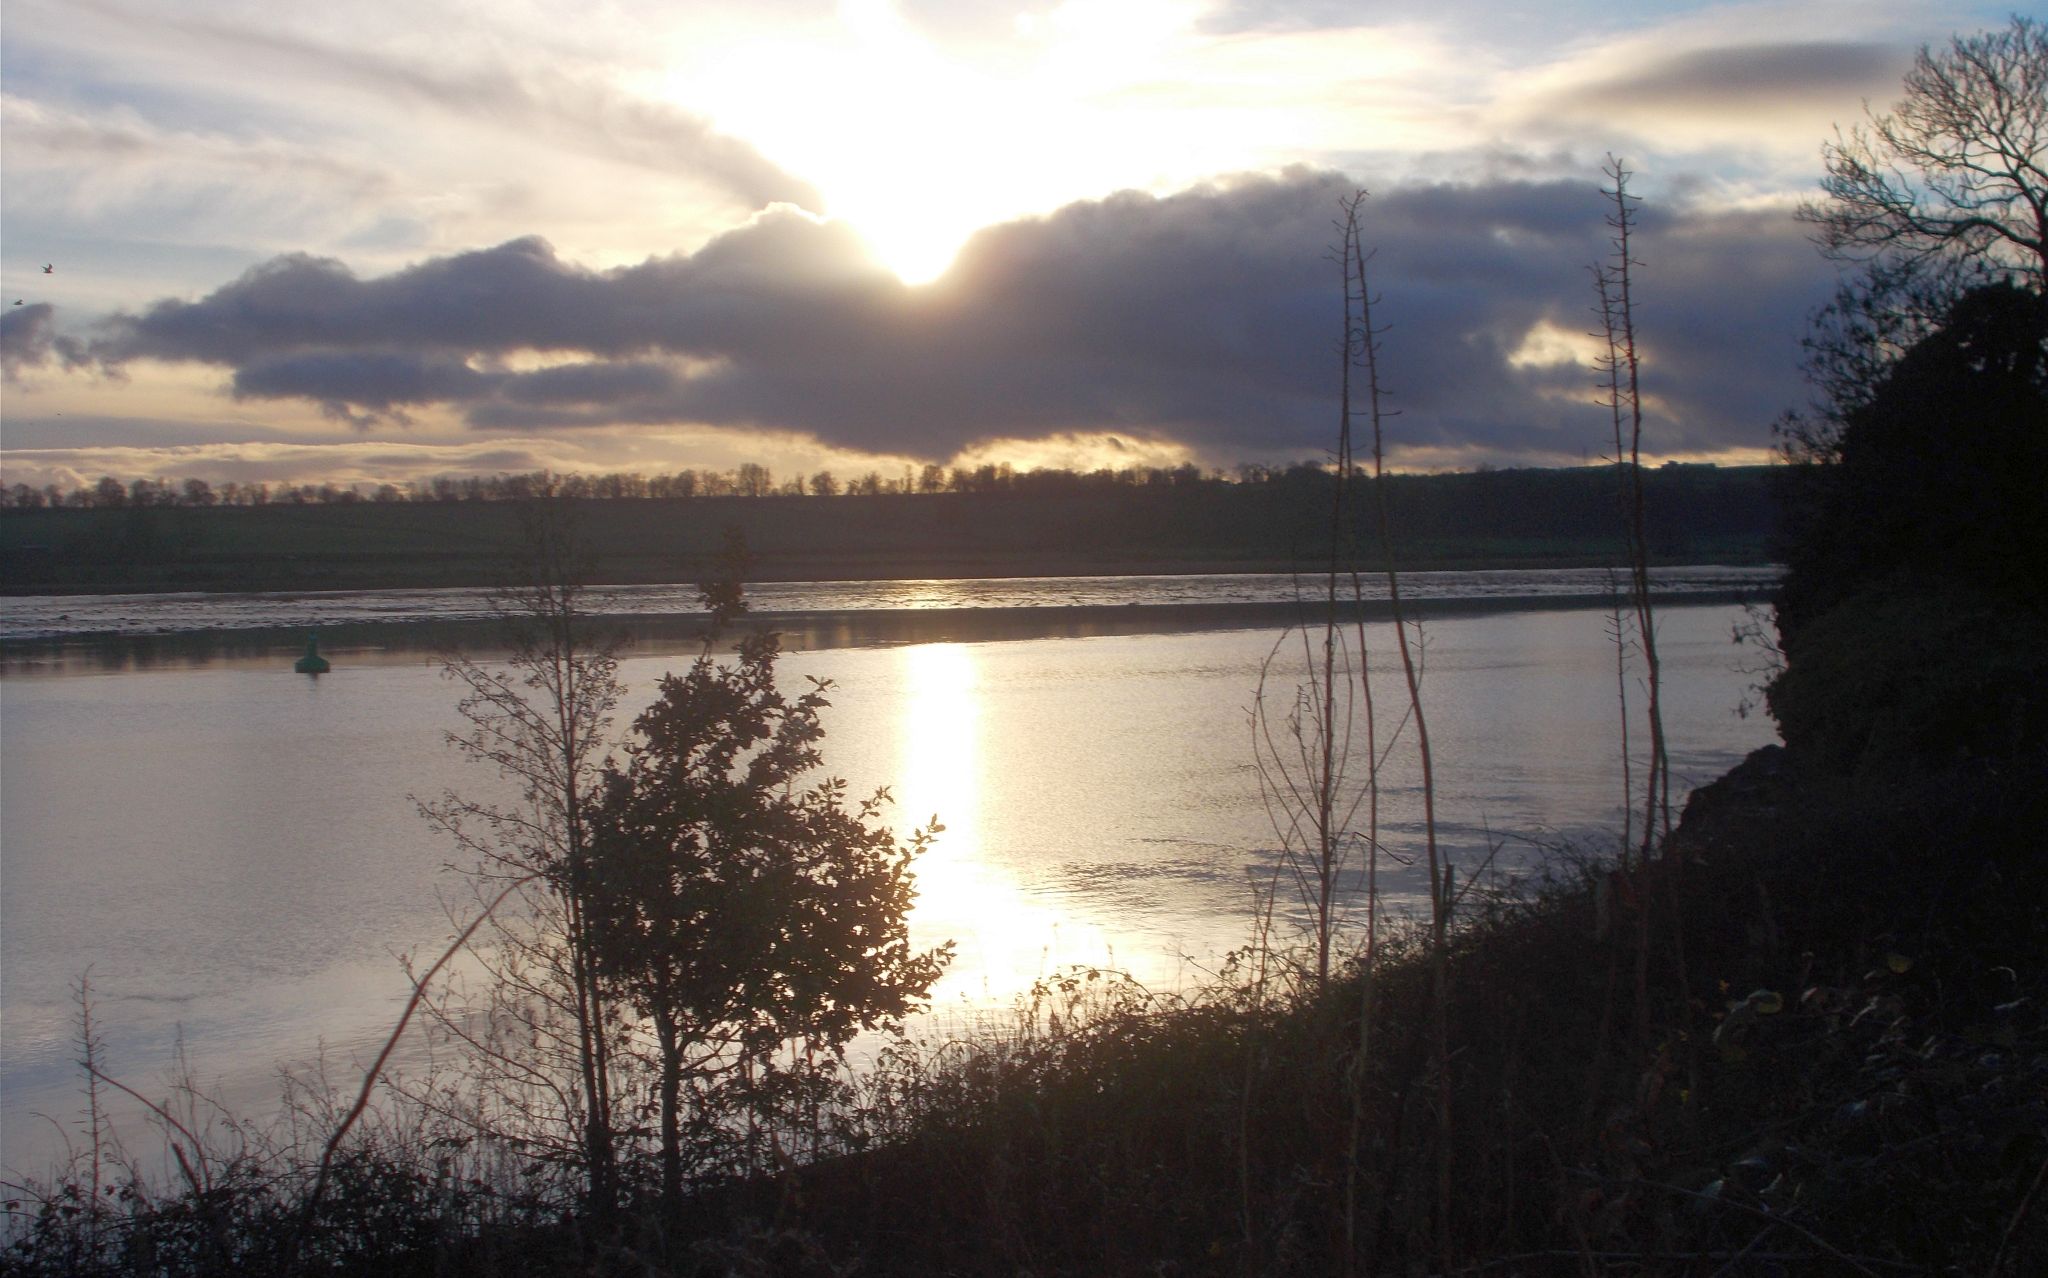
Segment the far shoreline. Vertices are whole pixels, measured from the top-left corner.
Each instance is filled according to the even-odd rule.
[[[1091,604],[1012,607],[904,608],[748,612],[730,633],[768,630],[778,634],[789,651],[1261,629],[1278,629],[1322,618],[1322,604],[1316,599],[1186,604]],[[258,627],[0,639],[0,674],[11,677],[184,668],[226,664],[289,668],[289,658],[305,650],[306,626]],[[318,627],[321,651],[335,662],[337,675],[349,666],[416,665],[459,652],[486,657],[499,649],[497,620],[475,618],[445,621],[349,622]],[[658,614],[591,614],[592,633],[617,637],[621,658],[670,656],[699,650],[707,616],[695,611]],[[1612,607],[1612,595],[1579,593],[1409,599],[1402,608],[1411,619],[1585,610]],[[1728,606],[1760,601],[1756,590],[1729,588],[1655,593],[1659,608]],[[1393,613],[1385,600],[1339,601],[1341,621],[1385,622]]]
[[[864,556],[760,556],[750,567],[746,580],[761,583],[865,583],[952,580],[994,581],[1020,579],[1294,574],[1320,579],[1328,565],[1273,558],[1211,558],[1189,559],[1052,554],[954,555],[891,556],[886,564]],[[82,582],[40,583],[9,578],[0,582],[0,597],[92,597],[137,594],[249,594],[305,592],[490,589],[505,583],[466,564],[443,567],[429,562],[404,569],[387,565],[356,571],[326,571],[310,581],[254,563],[221,570],[220,579],[241,583],[231,587],[212,579],[181,582],[152,577],[111,578]],[[1401,572],[1499,571],[1593,569],[1617,566],[1613,555],[1575,553],[1512,555],[1474,554],[1419,555],[1398,564]],[[673,585],[710,572],[708,560],[695,573],[678,573],[673,565],[633,565],[593,574],[589,587]],[[1764,567],[1773,562],[1761,547],[1743,547],[1733,554],[1652,556],[1651,567]],[[1359,565],[1357,572],[1378,575],[1382,567]]]
[[[1381,535],[1367,503],[1355,503],[1342,530],[1332,529],[1331,484],[1311,473],[1300,482],[819,498],[565,499],[555,511],[589,565],[582,577],[592,584],[635,585],[697,581],[720,573],[720,549],[737,535],[751,553],[750,579],[762,582],[854,582],[950,579],[1324,572],[1334,545],[1357,557],[1361,571],[1382,568]],[[515,580],[532,508],[512,500],[240,506],[162,506],[10,510],[0,517],[0,590],[10,595],[462,588]],[[1611,470],[1578,469],[1389,477],[1386,494],[1395,563],[1404,570],[1600,567],[1620,561],[1623,540]],[[1777,541],[1777,510],[1770,470],[1758,468],[1665,468],[1646,474],[1646,546],[1653,562],[1664,565],[1765,563]]]

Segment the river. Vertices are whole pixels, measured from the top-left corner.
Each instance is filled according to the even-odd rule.
[[[397,956],[438,951],[468,899],[455,857],[417,814],[413,797],[488,793],[496,782],[448,748],[457,692],[409,633],[475,602],[467,592],[404,592],[405,596],[145,597],[7,601],[0,712],[0,1161],[19,1171],[49,1162],[79,1110],[73,987],[89,971],[108,1070],[146,1091],[159,1089],[180,1043],[200,1079],[236,1109],[260,1113],[275,1095],[275,1067],[325,1051],[342,1070],[387,1028],[409,989]],[[938,816],[947,829],[920,865],[914,936],[959,945],[934,1001],[943,1015],[1000,1005],[1065,963],[1114,964],[1159,987],[1200,979],[1250,935],[1255,885],[1271,882],[1278,842],[1262,790],[1251,716],[1263,669],[1277,718],[1299,677],[1300,651],[1272,622],[1292,582],[1222,578],[790,587],[762,604],[806,623],[782,673],[833,681],[824,755],[858,793],[889,785],[900,826]],[[1611,847],[1622,804],[1615,657],[1603,610],[1585,605],[1604,580],[1522,574],[1432,574],[1441,607],[1425,622],[1425,687],[1444,840],[1469,873],[1516,874],[1551,843]],[[1768,720],[1736,714],[1752,682],[1729,635],[1743,610],[1722,600],[1730,583],[1767,584],[1751,569],[1671,572],[1658,628],[1674,772],[1684,785],[1706,782],[1773,736]],[[1420,844],[1419,782],[1408,733],[1387,765],[1385,841],[1401,855]],[[684,642],[643,637],[623,663],[622,725],[689,651]],[[280,632],[308,624],[369,627],[360,643],[329,647],[333,674],[294,676]],[[1382,710],[1401,694],[1390,628],[1375,621],[1368,635]],[[935,619],[919,630],[855,625],[847,617],[923,609]],[[1390,896],[1413,893],[1417,871],[1389,868]]]

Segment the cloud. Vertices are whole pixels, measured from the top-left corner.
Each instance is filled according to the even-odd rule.
[[[686,174],[749,211],[780,200],[818,207],[816,189],[773,163],[749,142],[722,132],[701,115],[632,92],[615,81],[623,49],[585,40],[538,15],[507,15],[495,23],[476,13],[406,5],[344,23],[215,5],[148,7],[111,0],[72,0],[54,12],[37,13],[32,29],[36,43],[100,64],[127,85],[119,96],[216,118],[242,116],[264,128],[332,135],[355,132],[369,115],[402,121],[401,131],[382,135],[395,146],[457,126],[531,149],[538,143],[571,154],[633,166],[667,177]]]
[[[718,189],[750,211],[780,201],[818,209],[822,200],[814,187],[773,164],[749,142],[719,132],[706,119],[668,104],[624,93],[599,78],[530,66],[518,71],[483,62],[459,69],[437,62],[400,59],[354,46],[198,20],[164,19],[198,39],[260,59],[267,67],[335,82],[386,104],[445,111],[529,142],[539,139],[574,152],[608,159],[665,174],[685,172]]]
[[[214,129],[169,129],[129,109],[118,107],[86,113],[11,94],[0,95],[0,110],[4,110],[11,164],[49,168],[58,166],[95,175],[87,189],[104,189],[107,168],[130,171],[202,170],[206,178],[243,182],[265,176],[301,184],[318,182],[330,195],[365,200],[388,198],[397,188],[387,171],[344,162],[314,146],[237,135]]]
[[[1863,95],[1894,89],[1911,56],[1910,50],[1879,42],[1819,42],[1734,45],[1680,52],[1648,61],[1624,74],[1595,78],[1554,96],[1551,103],[1590,115],[1622,111],[1683,114],[1730,111],[1746,115],[1770,114],[1792,106],[1834,107]]]
[[[362,279],[337,261],[293,255],[262,264],[197,301],[166,300],[115,321],[90,350],[112,364],[144,358],[222,365],[243,400],[308,399],[363,425],[435,407],[482,427],[538,432],[599,426],[688,424],[808,434],[832,447],[944,459],[988,441],[1108,432],[1182,443],[1217,461],[1301,454],[1328,447],[1337,378],[1336,280],[1327,255],[1345,175],[1298,169],[1221,181],[1162,198],[1129,192],[980,231],[934,285],[908,288],[871,261],[845,226],[775,208],[696,250],[606,271],[577,266],[534,237]],[[1605,207],[1593,181],[1507,180],[1396,187],[1365,205],[1386,364],[1402,445],[1418,449],[1496,449],[1572,462],[1599,451],[1590,369],[1528,352],[1592,325],[1588,265],[1606,253]],[[1779,408],[1797,401],[1797,335],[1832,278],[1784,212],[1656,205],[1645,213],[1636,249],[1647,386],[1662,411],[1650,422],[1652,446],[1665,451],[1757,447]]]
[[[601,408],[659,397],[673,391],[678,381],[675,371],[661,364],[588,362],[550,366],[530,373],[475,368],[459,357],[412,352],[316,350],[257,359],[236,369],[231,384],[235,397],[244,400],[303,398],[317,401],[326,416],[368,430],[384,418],[410,425],[406,407],[440,402],[476,404],[472,419],[477,425],[558,425],[582,409],[584,422],[600,422],[586,406]]]
[[[598,430],[551,436],[477,436],[437,442],[371,437],[347,431],[316,438],[220,431],[221,438],[204,438],[208,431],[183,423],[111,418],[87,423],[92,444],[69,440],[53,429],[40,444],[8,447],[0,456],[0,487],[20,483],[76,488],[109,474],[122,478],[202,478],[212,482],[398,484],[439,475],[551,470],[560,473],[668,473],[683,468],[730,470],[743,463],[766,464],[777,478],[829,469],[844,477],[875,469],[898,474],[909,459],[820,452],[813,443],[788,437],[711,431],[662,433],[656,437]]]
[[[1205,11],[1198,26],[1205,32],[1222,36],[1276,32],[1326,32],[1395,21],[1408,21],[1423,15],[1469,17],[1472,6],[1460,0],[1437,0],[1436,4],[1384,3],[1364,7],[1352,0],[1226,0]]]
[[[656,348],[679,352],[777,340],[807,308],[845,309],[842,293],[902,292],[894,278],[868,260],[852,233],[783,206],[689,254],[649,259],[637,266],[601,272],[567,262],[543,238],[526,237],[487,249],[436,258],[383,277],[363,281],[339,260],[292,253],[260,264],[197,303],[166,299],[118,322],[100,349],[113,359],[145,357],[236,365],[260,356],[324,349],[357,350],[391,347],[445,352],[584,351],[613,357]]]
[[[214,482],[275,483],[399,484],[432,474],[602,469],[570,449],[549,447],[543,440],[525,443],[497,441],[451,446],[425,446],[402,444],[303,443],[243,440],[236,443],[156,446],[109,444],[68,448],[9,449],[5,455],[4,483],[42,487],[53,484],[67,490],[90,486],[99,476],[201,478]]]
[[[27,370],[56,366],[68,370],[86,367],[91,362],[84,344],[74,338],[58,333],[54,323],[55,309],[49,302],[28,305],[10,305],[0,312],[0,379],[9,384],[18,384]]]

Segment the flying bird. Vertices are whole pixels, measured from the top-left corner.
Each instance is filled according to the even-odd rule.
[[[44,274],[54,274],[54,268],[53,264],[45,264],[42,269]]]

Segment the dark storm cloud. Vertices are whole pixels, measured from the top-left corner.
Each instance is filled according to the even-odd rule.
[[[54,325],[54,307],[47,302],[29,305],[8,305],[0,313],[0,380],[15,384],[27,370],[51,367],[75,368],[85,366],[89,361],[84,344],[56,332]]]
[[[1862,42],[1813,42],[1809,43],[1737,45],[1682,53],[1635,68],[1625,75],[1594,81],[1571,90],[1562,100],[1583,110],[1651,109],[1690,112],[1778,106],[1806,102],[1828,105],[1893,90],[1912,55],[1909,48]]]
[[[318,401],[328,416],[369,428],[381,417],[403,420],[406,407],[436,403],[477,404],[476,417],[489,400],[504,404],[502,425],[523,417],[535,426],[548,423],[550,412],[572,414],[563,418],[594,424],[618,418],[614,407],[662,397],[674,391],[679,379],[668,366],[648,363],[583,362],[524,372],[475,368],[460,356],[388,351],[318,350],[258,358],[236,369],[231,383],[239,399],[307,398]]]
[[[842,228],[820,226],[800,213],[783,209],[718,238],[688,257],[656,258],[623,270],[597,272],[563,261],[546,241],[533,237],[423,263],[384,277],[362,281],[338,261],[295,253],[264,262],[195,304],[168,299],[115,323],[115,333],[95,348],[114,360],[143,356],[233,365],[281,351],[392,347],[417,352],[579,351],[614,357],[650,350],[714,352],[722,345],[772,341],[806,309],[845,311],[844,292],[901,294],[902,286],[863,258],[858,243]]]
[[[1731,422],[1750,426],[1753,446],[1767,442],[1759,428],[1806,401],[1807,391],[1796,372],[1806,317],[1827,297],[1835,278],[1803,235],[1780,213],[1744,212],[1694,220],[1651,218],[1648,224],[1656,230],[1643,245],[1650,264],[1637,274],[1638,318],[1648,336],[1653,363],[1645,387],[1669,403],[1666,432],[1676,447],[1705,450],[1726,444]]]
[[[337,411],[349,406],[386,414],[404,405],[473,400],[489,393],[489,378],[474,371],[462,359],[389,351],[311,351],[257,359],[236,370],[232,385],[237,398],[269,399],[302,397],[317,400]]]
[[[1127,193],[983,230],[937,284],[909,289],[875,267],[846,229],[776,209],[690,253],[599,272],[564,261],[537,238],[427,262],[389,276],[362,280],[335,262],[294,256],[267,263],[197,302],[165,301],[117,322],[93,353],[112,362],[145,356],[229,366],[240,396],[310,399],[353,421],[445,404],[479,427],[531,429],[680,422],[806,432],[834,446],[944,458],[978,440],[1096,430],[1181,439],[1222,460],[1324,449],[1335,417],[1339,294],[1329,251],[1345,176],[1297,170],[1222,182],[1163,198]],[[1593,181],[1499,181],[1397,188],[1365,205],[1389,384],[1404,444],[1577,459],[1598,452],[1604,422],[1591,401],[1592,370],[1558,352],[1593,324],[1588,265],[1606,253],[1605,206]],[[1655,448],[1760,447],[1776,411],[1798,400],[1797,336],[1831,277],[1788,216],[1652,207],[1642,218],[1637,279]],[[551,367],[520,368],[537,351]]]
[[[666,366],[648,363],[583,363],[551,367],[506,378],[500,392],[506,400],[533,405],[607,404],[660,396],[673,392],[679,382],[675,372]]]

